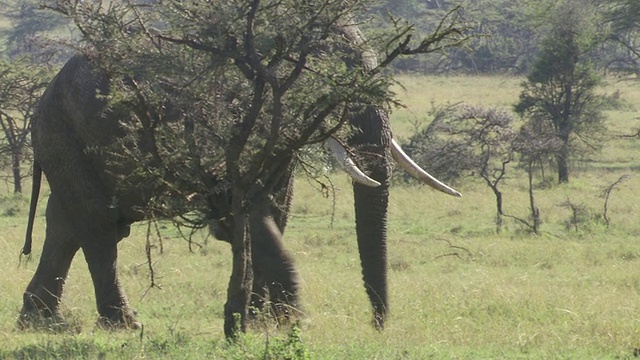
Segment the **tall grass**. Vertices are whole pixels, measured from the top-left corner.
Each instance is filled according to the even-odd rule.
[[[312,183],[299,176],[286,241],[301,270],[304,318],[298,326],[300,338],[289,329],[274,329],[270,324],[257,324],[237,345],[223,341],[222,312],[230,268],[230,246],[200,233],[194,239],[193,252],[170,224],[161,230],[164,251],[154,248],[153,261],[160,288],[151,288],[145,253],[145,224],[134,227],[131,237],[120,244],[119,267],[122,281],[144,327],[142,332],[106,332],[95,328],[96,310],[90,277],[81,253],[74,260],[63,299],[64,313],[73,325],[69,333],[19,332],[14,326],[22,301],[22,294],[36,267],[43,237],[45,190],[36,228],[33,261],[19,263],[18,253],[22,245],[26,213],[14,203],[0,201],[0,206],[18,207],[13,216],[0,215],[0,251],[5,255],[0,267],[0,358],[17,359],[82,358],[121,359],[144,358],[284,358],[307,357],[322,359],[529,358],[629,358],[640,345],[640,254],[638,214],[638,157],[640,142],[612,136],[635,131],[637,111],[633,107],[609,113],[610,137],[603,151],[573,164],[574,176],[568,185],[538,184],[535,196],[542,215],[542,236],[533,236],[517,222],[507,220],[501,234],[495,234],[493,194],[478,181],[468,180],[459,185],[464,197],[455,199],[421,186],[394,185],[390,193],[389,250],[391,316],[384,332],[376,332],[370,325],[370,310],[362,284],[354,229],[353,202],[349,181],[341,174],[334,175],[335,197],[324,198]],[[518,97],[520,79],[495,77],[400,77],[405,89],[398,87],[397,92],[409,108],[393,111],[392,125],[398,138],[408,136],[415,123],[423,120],[432,103],[460,102],[508,108]],[[504,188],[505,211],[527,218],[527,187],[522,173],[513,168]],[[635,83],[610,81],[607,91],[619,90],[629,104],[640,104],[640,90]],[[603,225],[603,189],[626,173],[631,176],[611,194],[608,211],[610,227]],[[571,210],[562,204],[568,201],[586,209],[574,224]]]

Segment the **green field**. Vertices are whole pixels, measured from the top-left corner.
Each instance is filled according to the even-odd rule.
[[[576,359],[631,358],[640,346],[640,198],[635,191],[640,188],[640,139],[620,139],[617,135],[636,132],[640,106],[640,83],[610,79],[606,92],[619,90],[629,109],[608,112],[609,139],[602,152],[573,163],[571,183],[564,185],[545,184],[536,188],[536,198],[543,221],[540,236],[531,235],[517,222],[506,220],[501,235],[494,233],[495,200],[489,189],[477,180],[468,179],[459,185],[463,198],[452,198],[425,187],[396,184],[391,191],[389,245],[391,317],[384,332],[376,332],[370,325],[370,309],[362,284],[354,230],[353,203],[349,180],[337,173],[332,179],[336,187],[335,199],[325,198],[306,178],[298,177],[292,215],[285,239],[299,266],[303,281],[302,293],[305,317],[299,324],[301,341],[285,342],[290,330],[257,323],[236,345],[225,342],[222,330],[222,312],[231,265],[229,245],[197,233],[192,251],[171,224],[161,228],[163,252],[154,247],[153,258],[157,281],[163,288],[148,289],[150,283],[145,253],[146,224],[135,228],[131,237],[120,244],[120,275],[132,303],[144,325],[144,331],[108,332],[93,327],[97,317],[89,274],[80,252],[72,265],[62,305],[72,328],[68,333],[19,332],[14,324],[22,303],[22,294],[37,264],[44,233],[44,210],[47,191],[43,191],[35,237],[33,261],[20,264],[18,254],[22,246],[28,199],[5,196],[0,204],[0,252],[4,254],[0,269],[0,359],[86,358],[91,359],[202,359],[287,358],[286,353],[302,346],[312,359],[472,359],[485,358]],[[423,123],[432,104],[464,102],[478,105],[508,108],[518,99],[520,79],[503,77],[404,77],[395,91],[408,108],[393,111],[392,122],[397,138],[406,140],[417,123]],[[525,173],[513,168],[504,186],[505,211],[525,219],[529,213]],[[611,225],[607,229],[601,220],[604,201],[602,190],[627,173],[630,177],[611,195],[608,213]],[[577,224],[571,224],[572,212],[563,204],[568,200],[584,209]]]

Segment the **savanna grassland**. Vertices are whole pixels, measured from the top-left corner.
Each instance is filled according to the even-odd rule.
[[[161,225],[162,244],[153,236],[152,261],[158,287],[149,289],[150,281],[145,251],[147,224],[136,226],[131,237],[120,243],[120,276],[145,330],[112,333],[94,328],[97,317],[90,277],[80,252],[73,263],[62,305],[72,328],[62,333],[16,330],[15,321],[22,302],[22,294],[35,269],[44,235],[44,213],[47,191],[42,191],[32,261],[20,263],[18,255],[23,243],[28,197],[3,196],[0,205],[0,253],[4,254],[0,266],[0,359],[86,358],[91,359],[197,359],[286,358],[307,357],[315,359],[396,359],[559,358],[592,359],[633,357],[640,345],[640,197],[636,192],[640,187],[640,139],[621,138],[617,135],[637,132],[640,104],[640,82],[609,80],[606,92],[618,91],[627,106],[607,113],[610,132],[604,149],[573,163],[571,183],[563,185],[540,181],[534,192],[542,217],[541,236],[532,235],[520,223],[506,219],[501,234],[495,234],[495,200],[489,189],[478,180],[466,179],[456,185],[464,196],[454,199],[425,187],[395,184],[391,192],[389,223],[389,250],[391,315],[385,332],[376,332],[370,325],[370,309],[361,281],[354,229],[353,201],[349,181],[341,173],[331,176],[336,194],[325,198],[315,182],[298,176],[291,220],[284,239],[300,267],[305,316],[294,331],[257,323],[236,345],[225,342],[222,330],[222,313],[230,269],[230,247],[202,233],[195,234],[191,248],[171,224]],[[397,139],[406,139],[416,127],[427,124],[430,107],[450,102],[509,108],[518,99],[520,79],[504,77],[401,77],[396,92],[408,108],[393,111],[392,122]],[[528,192],[525,172],[512,166],[503,188],[506,212],[527,219]],[[602,221],[604,200],[602,191],[626,173],[630,177],[615,189],[609,200],[609,228]],[[568,201],[580,207],[579,217],[572,222],[572,211],[562,204]]]

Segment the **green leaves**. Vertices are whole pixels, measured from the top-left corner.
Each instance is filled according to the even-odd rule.
[[[390,79],[380,71],[403,53],[420,53],[457,43],[463,37],[455,16],[448,20],[440,33],[414,43],[430,45],[407,49],[412,34],[411,27],[386,33],[385,52],[390,55],[379,68],[375,59],[377,52],[359,31],[356,20],[363,14],[365,1],[312,0],[244,1],[187,1],[169,0],[141,4],[133,1],[115,2],[79,2],[72,0],[59,0],[52,7],[75,22],[87,45],[80,50],[111,80],[107,97],[109,113],[121,115],[123,133],[112,154],[117,169],[135,163],[138,169],[132,177],[122,177],[121,186],[134,189],[140,183],[159,184],[165,191],[157,197],[158,208],[168,214],[200,212],[204,220],[211,209],[229,207],[226,193],[237,187],[246,198],[240,201],[250,206],[254,198],[270,193],[281,175],[305,145],[321,142],[332,134],[347,135],[349,114],[369,104],[383,108],[394,99],[389,89]]]
[[[581,24],[590,20],[592,15],[582,9],[574,7],[575,3],[570,0],[557,6],[558,12],[551,21],[552,27],[548,35],[542,42],[542,48],[523,87],[519,102],[515,106],[515,111],[524,116],[530,124],[525,127],[529,131],[528,135],[544,143],[560,142],[551,151],[557,162],[560,182],[568,182],[568,161],[570,156],[577,153],[576,149],[591,150],[597,149],[604,129],[601,96],[594,93],[600,81],[588,57],[595,35],[590,28]],[[541,153],[539,145],[537,150],[528,155]]]

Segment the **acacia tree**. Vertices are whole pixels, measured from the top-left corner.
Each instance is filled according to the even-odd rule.
[[[229,337],[235,334],[238,314],[240,318],[239,328],[243,331],[252,278],[250,243],[248,239],[248,217],[255,203],[270,195],[294,163],[299,150],[305,145],[322,142],[330,136],[343,137],[348,130],[344,127],[350,114],[372,104],[382,110],[392,99],[388,79],[379,71],[401,55],[427,52],[458,44],[464,38],[455,16],[446,19],[435,34],[416,42],[412,41],[412,26],[406,25],[378,40],[386,51],[379,65],[364,64],[360,59],[375,56],[370,50],[374,43],[366,42],[354,25],[365,1],[322,0],[304,1],[214,1],[208,2],[162,1],[140,4],[128,1],[103,3],[60,0],[50,6],[74,20],[88,46],[79,49],[111,78],[108,111],[121,112],[130,118],[121,126],[126,130],[113,151],[114,164],[136,162],[138,170],[123,177],[119,187],[136,189],[140,183],[156,184],[163,192],[154,197],[150,208],[198,226],[225,213],[224,221],[232,235],[233,268],[225,311],[225,332]]]
[[[614,29],[619,31],[636,30],[640,29],[640,3],[633,0],[614,0],[609,2],[610,7],[607,12],[607,20],[613,23]]]
[[[519,160],[520,166],[524,168],[527,174],[528,184],[529,206],[530,211],[531,223],[521,220],[521,222],[528,226],[535,234],[539,234],[539,230],[541,222],[540,211],[535,202],[534,189],[534,180],[538,165],[543,174],[543,182],[544,180],[544,163],[561,151],[564,144],[547,125],[546,123],[534,122],[527,122],[521,126],[516,137],[514,138],[512,143],[513,151],[520,155]]]
[[[14,193],[22,193],[22,167],[24,160],[29,158],[29,145],[31,122],[31,117],[37,101],[52,76],[51,71],[44,67],[32,65],[25,59],[12,61],[0,60],[0,124],[4,137],[0,143],[0,156],[5,157],[9,161],[3,162],[2,166],[11,168],[12,180],[14,188]]]
[[[492,108],[485,108],[474,106],[445,107],[435,112],[437,116],[431,124],[420,133],[413,136],[405,147],[412,157],[425,163],[434,164],[432,170],[438,177],[453,180],[458,177],[467,176],[479,177],[491,190],[495,197],[496,211],[496,232],[501,233],[504,218],[511,218],[525,225],[537,234],[539,221],[536,211],[532,210],[533,224],[522,218],[505,212],[503,194],[501,188],[508,177],[508,168],[516,157],[516,152],[524,152],[524,142],[527,138],[523,129],[517,129],[515,120],[512,114]],[[535,203],[533,195],[533,183],[529,182],[531,206],[535,210]]]
[[[595,92],[601,82],[588,59],[588,52],[594,44],[595,35],[589,25],[590,10],[588,6],[577,6],[575,1],[567,0],[559,5],[556,16],[552,19],[552,29],[542,43],[542,48],[526,81],[522,84],[523,90],[514,109],[528,121],[537,123],[530,128],[545,130],[532,135],[539,136],[550,134],[560,140],[562,145],[554,155],[556,163],[559,183],[569,182],[569,161],[580,145],[586,145],[586,149],[596,149],[603,131],[602,97]]]
[[[610,25],[610,34],[607,40],[613,40],[613,44],[622,48],[626,56],[619,59],[613,59],[610,67],[619,68],[626,70],[630,69],[636,75],[640,74],[640,3],[633,0],[613,0],[608,3],[604,16],[606,23]]]

